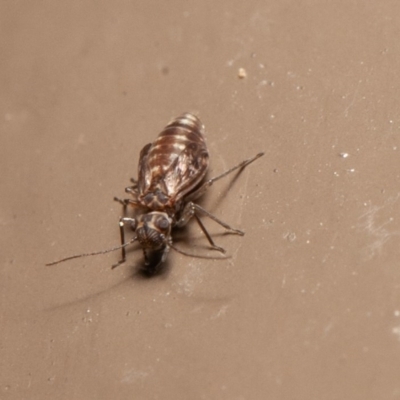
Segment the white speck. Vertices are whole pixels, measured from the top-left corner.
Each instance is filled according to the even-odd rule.
[[[344,158],[348,158],[349,157],[349,153],[343,152],[342,152],[338,155],[340,155],[340,157]]]
[[[400,326],[396,326],[398,327],[393,327],[392,329],[392,333],[397,336],[397,338],[400,342]]]

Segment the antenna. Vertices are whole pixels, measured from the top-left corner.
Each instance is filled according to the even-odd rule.
[[[128,242],[122,245],[105,250],[103,250],[95,252],[78,254],[79,255],[74,255],[55,261],[45,264],[46,266],[50,266],[61,263],[62,262],[77,258],[102,254],[104,254],[118,250],[127,246],[137,240],[137,237],[135,237]]]

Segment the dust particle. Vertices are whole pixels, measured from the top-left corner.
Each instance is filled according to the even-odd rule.
[[[238,73],[238,78],[241,79],[245,79],[247,77],[247,73],[245,69],[243,68],[239,68]]]

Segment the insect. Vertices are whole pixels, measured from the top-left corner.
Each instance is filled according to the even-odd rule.
[[[140,152],[138,171],[138,179],[132,179],[132,185],[126,188],[125,192],[132,196],[127,199],[113,198],[123,205],[125,216],[127,207],[133,207],[136,212],[134,217],[121,217],[119,222],[121,245],[110,249],[96,252],[75,255],[47,264],[51,265],[75,258],[105,253],[116,250],[121,249],[121,258],[112,268],[126,262],[126,247],[136,241],[141,245],[143,252],[146,266],[150,264],[150,255],[155,253],[160,254],[156,267],[165,261],[170,248],[186,255],[191,255],[176,248],[172,240],[172,229],[182,227],[187,224],[190,219],[195,219],[208,241],[212,249],[225,253],[224,249],[216,245],[199,216],[207,216],[231,233],[244,235],[243,231],[233,228],[194,202],[207,191],[214,182],[237,170],[242,169],[263,155],[262,152],[251,158],[245,160],[213,178],[205,180],[209,164],[209,156],[204,135],[204,128],[199,118],[192,113],[185,113],[170,122],[162,131],[154,142],[146,145]],[[125,241],[125,226],[130,227],[136,234],[129,242]]]

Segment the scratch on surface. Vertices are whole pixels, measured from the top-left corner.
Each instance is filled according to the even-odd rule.
[[[217,312],[210,317],[212,319],[216,319],[222,316],[223,315],[225,315],[227,310],[229,306],[228,305],[224,305],[217,311],[219,312]]]
[[[123,377],[121,380],[122,383],[126,383],[131,384],[137,382],[135,381],[143,380],[149,376],[152,371],[151,369],[145,370],[139,370],[135,368],[133,368],[128,370],[123,373]]]
[[[356,88],[353,95],[352,99],[350,103],[346,108],[344,112],[344,117],[347,117],[349,113],[349,111],[353,106],[355,103],[358,93],[361,81],[362,80],[359,80]]]
[[[197,262],[196,263],[190,262],[185,269],[185,274],[181,278],[176,284],[177,288],[177,292],[189,296],[193,295],[196,287],[203,282],[203,270],[201,264]]]
[[[384,205],[380,206],[369,204],[368,206],[368,210],[359,217],[360,223],[358,227],[363,231],[373,238],[373,241],[363,249],[364,256],[366,260],[370,260],[376,255],[380,255],[384,246],[392,237],[400,235],[400,230],[390,230],[388,226],[394,221],[394,217],[390,217],[384,222],[379,224],[378,220],[382,219],[381,212],[389,206],[393,206],[400,198],[400,193],[397,196],[388,198]]]
[[[324,328],[324,335],[327,336],[328,334],[332,329],[334,325],[333,321],[331,320]]]

